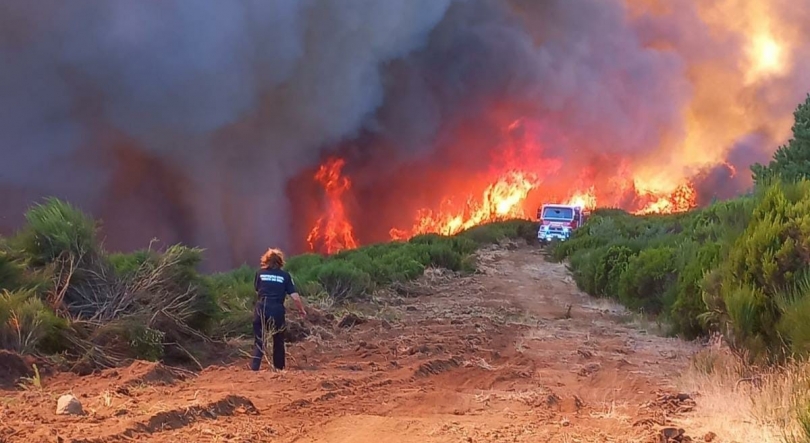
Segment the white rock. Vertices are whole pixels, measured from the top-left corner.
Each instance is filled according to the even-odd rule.
[[[77,398],[72,395],[63,395],[58,399],[56,413],[58,415],[83,415],[83,410],[82,406],[80,402]]]

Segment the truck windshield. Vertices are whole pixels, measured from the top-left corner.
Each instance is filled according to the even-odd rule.
[[[542,214],[542,220],[572,220],[574,217],[574,213],[573,208],[563,207],[544,207]]]

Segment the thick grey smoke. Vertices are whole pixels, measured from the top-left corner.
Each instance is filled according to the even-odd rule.
[[[431,143],[440,117],[444,123],[490,112],[493,105],[510,105],[516,118],[523,116],[543,118],[549,128],[562,128],[550,147],[558,153],[569,151],[576,146],[612,153],[640,152],[658,145],[663,132],[680,129],[683,107],[690,97],[684,62],[676,53],[659,51],[645,47],[626,16],[622,0],[539,1],[531,0],[455,2],[433,32],[427,46],[396,63],[388,72],[391,78],[388,97],[380,113],[384,135],[397,137],[396,143],[425,147]]]
[[[388,228],[407,222],[414,209],[431,204],[439,190],[489,166],[489,153],[504,140],[504,127],[520,117],[542,122],[542,156],[563,159],[566,167],[554,177],[563,188],[587,170],[603,180],[620,161],[645,162],[658,157],[686,132],[684,110],[696,96],[694,65],[711,60],[726,68],[739,60],[741,43],[702,24],[695,4],[682,0],[665,15],[635,15],[637,0],[173,0],[156,1],[46,0],[34,2],[14,0],[0,4],[0,197],[4,203],[0,229],[19,225],[24,206],[47,194],[67,198],[103,219],[109,248],[128,249],[144,246],[152,237],[204,246],[210,266],[218,269],[255,259],[266,245],[297,246],[312,221],[296,217],[299,200],[318,199],[300,180],[289,180],[310,171],[326,153],[337,150],[348,157],[358,202],[365,211],[368,235],[360,240],[381,240]],[[781,96],[764,87],[747,98],[770,103],[768,115],[782,112],[796,90],[810,86],[798,75],[779,78]],[[782,13],[790,3],[779,0]]]
[[[753,163],[767,164],[771,155],[763,151],[762,147],[767,145],[769,141],[767,135],[754,133],[743,136],[729,151],[725,162],[699,172],[694,179],[698,193],[698,204],[707,204],[715,200],[721,200],[731,198],[753,188],[753,176],[750,167]]]
[[[413,147],[403,152],[419,153],[430,147],[431,156],[407,167],[388,161],[390,153],[382,151],[379,160],[357,184],[367,200],[361,207],[374,207],[377,214],[387,214],[377,240],[392,226],[408,227],[415,210],[436,204],[442,196],[462,187],[464,177],[490,168],[490,153],[504,138],[504,128],[517,119],[524,117],[544,122],[538,143],[544,150],[535,154],[564,160],[565,167],[552,176],[542,189],[564,195],[585,170],[597,169],[597,176],[615,174],[620,160],[642,160],[653,153],[666,133],[683,131],[683,109],[690,97],[690,85],[685,79],[685,65],[677,54],[645,48],[628,19],[621,0],[549,1],[515,0],[510,2],[496,1],[455,2],[432,33],[428,45],[396,62],[388,69],[389,86],[385,103],[378,114],[379,132],[365,155],[374,156],[380,138],[389,139],[395,145]],[[397,193],[395,198],[379,198],[380,187],[410,190]],[[379,216],[373,221],[358,217],[359,223],[369,224],[360,231],[373,230]],[[399,175],[375,173],[386,165]],[[524,166],[531,166],[537,158],[524,158]]]
[[[384,100],[381,73],[384,64],[423,46],[431,29],[442,19],[450,0],[341,0],[147,1],[4,2],[0,9],[0,144],[4,161],[0,163],[0,187],[34,189],[38,195],[54,194],[68,198],[95,212],[123,223],[129,218],[158,220],[158,226],[174,223],[170,214],[176,199],[189,211],[182,214],[184,231],[163,240],[185,239],[212,249],[209,257],[218,267],[251,258],[270,242],[285,242],[289,220],[284,188],[288,178],[317,159],[321,149],[355,133]],[[130,233],[106,219],[110,243],[130,247],[143,244],[156,233],[136,228]],[[121,194],[109,195],[121,173],[134,183],[120,183]],[[159,186],[141,199],[127,199],[148,186]],[[143,199],[162,194],[167,203],[157,206]],[[23,212],[21,207],[4,207],[5,211]]]

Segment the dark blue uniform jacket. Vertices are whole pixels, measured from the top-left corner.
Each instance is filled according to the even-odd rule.
[[[259,303],[265,310],[270,309],[284,309],[284,303],[286,296],[296,292],[296,289],[290,274],[283,270],[279,269],[262,269],[256,275],[254,285],[255,289],[258,293]]]

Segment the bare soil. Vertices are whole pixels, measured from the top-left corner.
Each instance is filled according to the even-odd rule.
[[[696,346],[654,335],[613,304],[597,302],[577,290],[563,264],[547,263],[537,248],[523,247],[511,250],[493,249],[479,253],[481,273],[460,278],[432,271],[413,287],[402,287],[387,309],[389,321],[367,321],[288,345],[289,369],[281,372],[247,370],[248,359],[226,366],[212,366],[195,373],[144,362],[87,376],[62,373],[44,377],[42,389],[5,386],[0,392],[0,442],[278,442],[350,442],[355,443],[406,442],[643,442],[703,440],[677,427],[678,418],[690,415],[696,400],[676,392],[669,382],[684,370]],[[54,414],[57,397],[70,392],[84,404],[84,416],[58,416]]]

